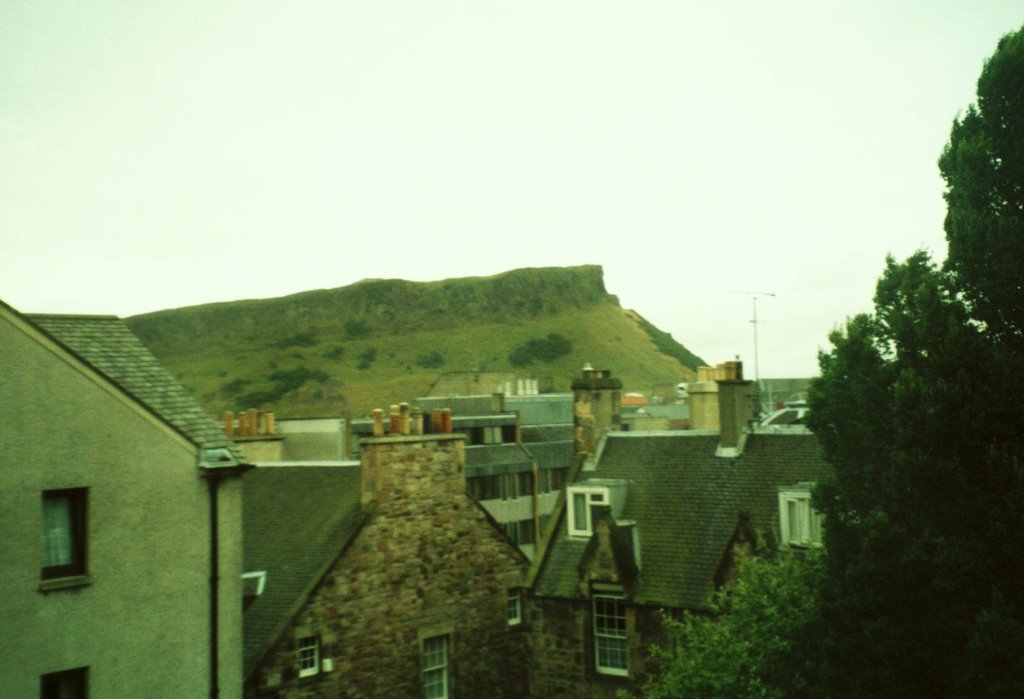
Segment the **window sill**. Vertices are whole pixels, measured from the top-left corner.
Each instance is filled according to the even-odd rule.
[[[76,575],[72,576],[42,580],[39,583],[38,591],[44,594],[55,591],[79,588],[90,586],[92,582],[91,576],[87,575]]]

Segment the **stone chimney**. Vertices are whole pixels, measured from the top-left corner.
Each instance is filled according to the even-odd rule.
[[[465,456],[465,435],[448,432],[414,434],[415,421],[403,419],[401,407],[395,414],[400,431],[396,434],[366,438],[360,441],[361,456],[360,503],[363,510],[369,512],[418,514],[435,512],[440,503],[449,501],[453,493],[466,493]],[[378,415],[383,424],[383,411],[375,412],[375,421]],[[410,423],[410,430],[400,429]]]
[[[576,446],[576,453],[594,454],[603,435],[609,431],[619,431],[621,427],[620,396],[622,385],[621,381],[611,377],[611,370],[596,370],[588,364],[583,367],[581,376],[574,379],[571,384],[574,396],[574,427]]]
[[[753,399],[752,382],[743,379],[742,362],[735,360],[720,364],[715,367],[698,367],[697,381],[689,385],[690,422],[693,429],[718,430],[721,435],[717,456],[733,457],[741,455],[747,429],[753,420]]]

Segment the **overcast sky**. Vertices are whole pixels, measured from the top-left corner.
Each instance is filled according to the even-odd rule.
[[[867,311],[887,252],[901,258],[923,247],[944,258],[942,182],[935,166],[954,117],[974,99],[976,79],[1000,36],[1024,24],[1021,0],[849,2],[523,1],[124,2],[2,0],[0,15],[0,299],[24,312],[109,313],[125,316],[161,309],[343,286],[369,277],[425,280],[488,275],[523,267],[601,264],[607,290],[713,364],[740,354],[753,377],[752,292],[775,293],[757,302],[760,376],[812,376],[829,331],[856,312]]]

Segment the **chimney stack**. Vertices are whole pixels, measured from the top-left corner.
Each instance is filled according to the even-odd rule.
[[[452,493],[465,493],[466,483],[464,444],[466,439],[460,434],[450,434],[450,411],[441,411],[433,434],[422,434],[422,413],[414,410],[410,424],[409,405],[393,407],[390,417],[396,428],[388,435],[383,434],[383,410],[374,410],[374,436],[361,440],[360,504],[364,509],[381,511],[390,509],[406,513],[427,508],[432,512],[438,503],[449,500]],[[448,429],[444,431],[446,413],[448,413]]]
[[[688,385],[691,428],[695,429],[719,430],[720,442],[717,455],[725,457],[736,457],[742,453],[747,428],[753,420],[753,402],[752,381],[743,380],[742,363],[739,359],[725,362],[713,367],[697,367],[697,381]]]
[[[611,370],[596,370],[588,363],[583,367],[582,375],[572,381],[571,386],[574,396],[574,428],[576,444],[576,453],[594,454],[604,434],[610,431],[619,431],[621,427],[621,413],[620,392],[623,385],[619,379],[611,378]]]

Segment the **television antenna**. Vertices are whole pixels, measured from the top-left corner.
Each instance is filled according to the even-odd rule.
[[[749,322],[753,325],[754,357],[754,363],[755,381],[760,389],[761,387],[759,373],[758,334],[758,328],[757,303],[760,298],[771,297],[775,297],[776,293],[759,291],[734,291],[733,293],[746,295],[751,297],[752,303],[752,318]]]

